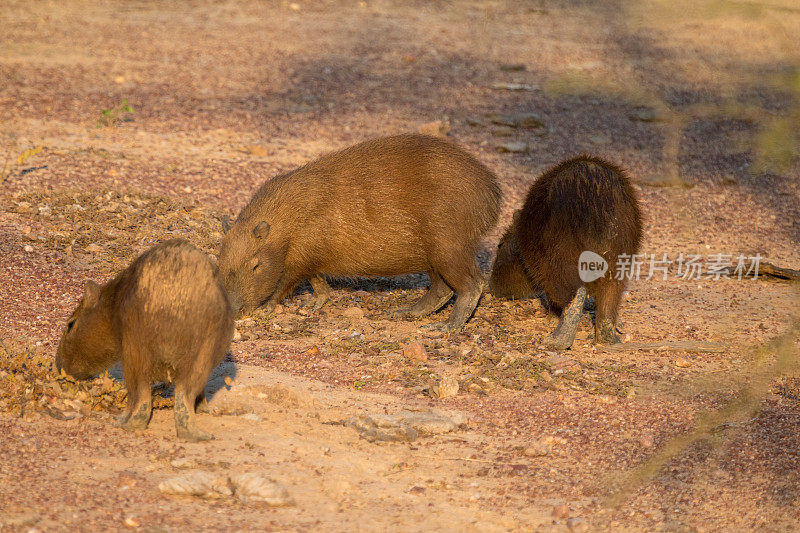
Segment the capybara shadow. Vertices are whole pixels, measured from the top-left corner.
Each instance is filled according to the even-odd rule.
[[[422,135],[406,134],[369,140],[322,157],[288,173],[270,179],[256,193],[223,238],[218,264],[235,309],[248,313],[261,305],[272,310],[301,280],[309,280],[315,295],[314,308],[319,308],[328,300],[330,288],[324,277],[394,276],[427,271],[431,286],[419,302],[397,313],[404,316],[422,316],[439,310],[457,293],[450,318],[439,328],[456,331],[469,319],[480,298],[485,280],[475,258],[481,239],[497,223],[501,194],[495,175],[475,158],[449,141]]]
[[[175,423],[178,437],[183,440],[207,440],[214,437],[196,427],[195,409],[207,407],[204,391],[210,372],[226,357],[233,336],[234,314],[216,266],[206,254],[183,240],[169,240],[146,251],[104,286],[88,281],[83,298],[69,319],[57,350],[56,368],[80,379],[90,378],[120,360],[128,394],[126,411],[118,418],[117,424],[125,430],[142,430],[148,426],[152,410],[152,385],[154,381],[172,382],[175,387]]]
[[[588,295],[595,296],[595,343],[619,343],[615,326],[621,297],[626,285],[627,274],[615,268],[638,252],[642,234],[641,214],[635,192],[625,172],[620,168],[598,157],[581,156],[563,162],[543,174],[531,187],[521,209],[514,214],[513,222],[500,241],[490,280],[491,292],[497,297],[518,298],[531,296],[540,291],[545,294],[552,310],[562,315],[556,330],[546,337],[544,345],[558,349],[570,348]],[[599,276],[604,261],[607,270]]]

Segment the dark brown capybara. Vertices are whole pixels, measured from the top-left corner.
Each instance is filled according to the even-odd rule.
[[[518,298],[544,292],[553,310],[562,314],[557,328],[544,339],[547,346],[558,349],[568,349],[572,344],[588,291],[596,300],[595,343],[619,343],[615,325],[619,303],[626,284],[624,272],[617,272],[618,259],[637,254],[642,234],[641,213],[635,193],[625,172],[618,167],[598,157],[580,156],[563,162],[546,172],[533,184],[521,209],[515,213],[513,222],[500,241],[490,280],[491,292],[498,297]],[[588,265],[593,257],[583,252],[593,252],[597,268],[604,260],[608,268],[600,278],[586,270],[582,279],[579,267],[579,259]]]
[[[322,307],[328,298],[329,288],[323,276],[388,276],[427,271],[432,285],[419,302],[397,313],[408,316],[421,316],[435,312],[449,301],[455,290],[457,297],[448,321],[435,327],[455,331],[468,320],[480,298],[484,281],[475,257],[481,238],[497,223],[501,194],[495,175],[475,158],[451,142],[423,135],[407,134],[373,139],[322,157],[288,173],[267,180],[241,212],[222,241],[218,264],[235,308],[248,312],[262,305],[272,310],[298,282],[309,278],[315,294],[314,308]]]
[[[127,392],[127,410],[117,420],[117,425],[127,430],[145,430],[152,414],[152,381],[170,381],[175,384],[174,411],[178,439],[194,441],[207,440],[214,437],[196,427],[195,412],[198,405],[205,407],[204,389],[210,373],[224,358],[230,346],[234,329],[234,314],[217,269],[207,254],[183,240],[170,240],[152,248],[141,255],[109,282],[101,286],[91,281],[87,282],[83,298],[69,319],[57,351],[56,368],[80,379],[88,379],[121,359]]]

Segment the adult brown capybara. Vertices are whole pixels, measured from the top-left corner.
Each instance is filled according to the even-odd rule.
[[[219,259],[220,269],[235,308],[247,312],[262,305],[272,309],[300,280],[309,279],[315,293],[315,308],[321,307],[328,298],[329,288],[322,276],[388,276],[427,271],[432,283],[420,301],[398,313],[416,317],[434,312],[449,302],[454,290],[457,295],[449,320],[437,327],[453,331],[461,327],[474,311],[482,292],[483,278],[475,256],[481,238],[497,223],[501,194],[495,175],[466,151],[444,140],[423,135],[407,134],[373,139],[325,156],[264,183],[223,238]]]
[[[69,319],[57,351],[56,368],[81,379],[89,378],[121,359],[127,392],[127,410],[117,420],[117,425],[127,430],[145,429],[149,424],[152,406],[151,389],[153,381],[171,381],[175,386],[175,420],[178,438],[192,441],[207,440],[214,437],[197,428],[195,422],[195,407],[205,404],[204,389],[210,373],[226,355],[233,335],[234,314],[216,267],[205,253],[182,240],[171,240],[151,248],[104,286],[88,281],[83,298]]]
[[[598,157],[582,156],[563,162],[546,172],[533,184],[521,209],[515,213],[513,222],[500,241],[490,280],[492,294],[502,297],[518,298],[544,291],[553,310],[562,313],[558,326],[544,341],[547,346],[559,349],[569,348],[573,342],[587,292],[595,297],[595,342],[604,343],[620,342],[615,327],[619,303],[626,284],[626,273],[615,268],[637,253],[642,235],[641,213],[635,193],[625,172],[618,167]],[[603,260],[608,269],[602,274]]]

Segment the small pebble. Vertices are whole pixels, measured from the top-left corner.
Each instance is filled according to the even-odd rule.
[[[419,343],[413,342],[405,346],[403,350],[403,354],[406,359],[413,361],[423,362],[428,360],[427,350]]]
[[[587,532],[589,530],[589,526],[585,519],[578,517],[567,519],[566,525],[570,532],[579,533]]]

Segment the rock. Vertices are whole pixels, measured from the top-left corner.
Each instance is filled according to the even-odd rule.
[[[234,332],[232,340],[235,342],[241,341],[243,337],[241,333],[238,329],[235,329]]]
[[[254,413],[247,413],[241,416],[242,419],[256,422],[260,422],[264,420],[263,419],[262,417]]]
[[[359,307],[354,306],[346,309],[341,313],[343,316],[353,320],[358,320],[364,318],[364,311]]]
[[[528,147],[527,143],[523,142],[504,142],[506,143],[501,143],[495,146],[495,151],[502,153],[523,153],[528,151]]]
[[[197,461],[193,459],[189,458],[177,458],[170,461],[170,465],[174,468],[179,469],[186,469],[195,468],[199,465]]]
[[[587,137],[593,144],[600,145],[606,145],[610,144],[611,140],[610,138],[604,135],[598,134],[594,134]]]
[[[496,366],[499,368],[506,368],[512,364],[518,361],[530,359],[531,357],[518,351],[513,351],[513,350],[504,354]]]
[[[418,437],[418,433],[412,427],[398,423],[394,425],[389,424],[377,414],[375,418],[365,415],[360,415],[351,418],[343,424],[354,429],[358,432],[361,437],[371,441],[413,441]]]
[[[429,412],[427,413],[412,413],[401,418],[401,422],[413,428],[421,435],[431,435],[449,433],[457,430],[466,425],[466,421],[460,421],[451,417]]]
[[[501,64],[499,68],[501,71],[512,72],[526,71],[526,64]]]
[[[25,245],[23,248],[24,252],[30,253],[34,251],[34,250],[33,246],[29,245]]]
[[[211,499],[230,496],[232,495],[232,491],[229,485],[229,479],[225,476],[220,476],[207,472],[196,472],[189,475],[174,477],[161,482],[158,486],[159,490],[164,494],[185,496],[193,496]]]
[[[540,116],[534,113],[517,113],[513,114],[492,114],[487,117],[493,124],[515,128],[533,129],[544,127],[544,123]]]
[[[589,526],[585,519],[579,517],[575,517],[567,520],[566,525],[570,532],[579,533],[583,533],[589,531]]]
[[[393,415],[381,413],[368,415],[360,415],[344,421],[344,425],[356,429],[361,436],[369,440],[396,441],[409,441],[414,440],[420,436],[428,436],[449,433],[467,426],[467,418],[460,414],[445,414],[433,411],[421,412],[410,412],[406,411]]]
[[[528,457],[541,457],[549,455],[552,453],[555,440],[552,436],[546,436],[534,441],[522,450],[522,454]]]
[[[408,360],[413,361],[423,362],[428,360],[427,350],[420,343],[413,342],[406,345],[403,349],[403,353],[404,357]]]
[[[96,253],[101,251],[101,247],[97,244],[95,243],[91,243],[85,247],[85,251],[89,253]]]
[[[647,106],[638,106],[631,111],[628,115],[629,119],[636,121],[649,122],[659,121],[663,119],[658,114],[654,109]]]
[[[654,446],[654,435],[649,431],[642,434],[639,438],[639,442],[642,446],[646,448],[650,448]]]
[[[41,515],[32,512],[19,513],[21,514],[3,516],[0,520],[0,526],[5,526],[13,528],[18,528],[34,526],[36,524],[41,521]]]
[[[691,366],[692,364],[691,362],[683,358],[677,357],[674,363],[676,367],[682,368],[686,368]]]
[[[513,135],[515,130],[513,128],[506,126],[497,126],[492,128],[490,132],[493,136],[498,137],[509,137]]]
[[[555,518],[561,520],[568,518],[570,512],[568,505],[562,503],[554,506],[551,514]]]
[[[252,502],[262,502],[273,507],[289,506],[294,504],[294,500],[285,487],[272,479],[255,473],[244,473],[230,478],[230,483],[233,487],[236,498],[246,504]]]
[[[428,392],[429,396],[435,399],[441,399],[456,396],[459,390],[459,385],[457,380],[452,377],[444,377],[435,382],[429,387]]]
[[[140,522],[134,517],[132,516],[128,516],[124,521],[124,525],[129,528],[137,528],[140,526]]]
[[[446,120],[439,120],[431,122],[419,126],[418,133],[425,135],[440,137],[444,137],[450,132],[450,123]]]
[[[522,91],[534,91],[538,90],[538,86],[526,84],[519,83],[497,82],[491,85],[491,88],[497,90]]]

